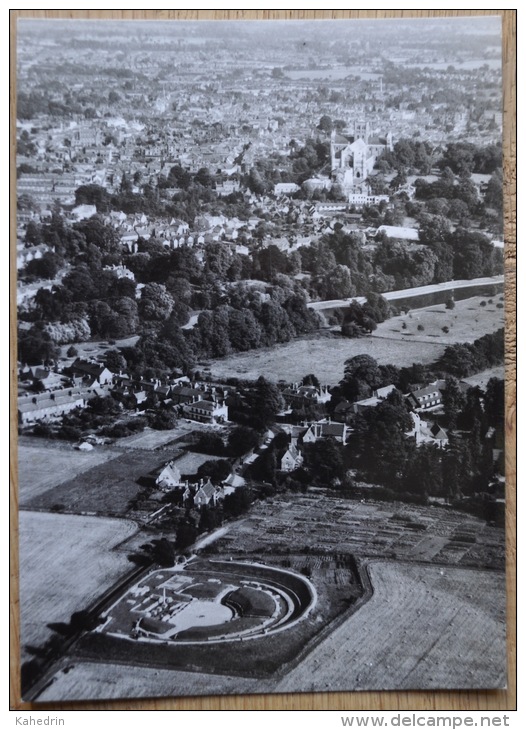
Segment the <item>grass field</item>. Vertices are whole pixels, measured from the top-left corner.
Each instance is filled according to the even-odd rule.
[[[396,340],[417,339],[421,343],[438,342],[448,345],[458,342],[472,342],[486,333],[493,332],[504,326],[504,309],[496,306],[499,301],[500,295],[492,298],[476,297],[457,301],[454,310],[447,310],[443,304],[424,307],[390,319],[379,325],[373,336]],[[449,332],[445,333],[442,327],[448,327]],[[424,327],[423,331],[418,330],[419,325]],[[486,306],[481,306],[481,302],[486,302]],[[494,303],[488,304],[489,298]],[[402,329],[405,322],[406,328]]]
[[[75,478],[67,480],[27,501],[26,506],[30,509],[39,509],[50,510],[59,506],[62,511],[107,516],[125,516],[129,509],[130,500],[134,499],[142,489],[138,481],[141,477],[145,477],[154,469],[161,466],[170,459],[172,452],[168,450],[162,454],[139,450],[131,450],[124,453],[120,452],[111,460],[83,472],[83,479]]]
[[[180,437],[187,434],[188,429],[178,427],[174,429],[166,430],[156,430],[146,427],[144,431],[118,440],[117,445],[119,449],[142,449],[152,451],[168,445]]]
[[[90,452],[75,451],[70,444],[45,442],[41,444],[38,440],[33,439],[34,445],[20,444],[18,450],[19,500],[20,506],[24,507],[33,499],[38,497],[59,484],[78,476],[98,465],[117,457],[119,453],[107,448],[97,448]]]
[[[415,362],[430,363],[437,359],[444,351],[444,346],[438,343],[403,342],[370,337],[365,337],[358,339],[347,339],[336,336],[321,336],[305,339],[300,339],[272,348],[260,349],[252,352],[236,354],[226,358],[212,361],[209,368],[214,378],[238,377],[254,381],[261,375],[272,381],[297,382],[310,373],[314,373],[322,384],[334,385],[342,379],[346,360],[356,355],[366,353],[375,358],[380,364],[409,365]]]
[[[71,700],[81,700],[87,697],[95,700],[102,699],[141,698],[178,696],[182,694],[203,695],[224,695],[242,693],[256,693],[265,691],[260,680],[203,673],[188,672],[155,668],[126,666],[117,668],[114,664],[79,661],[75,659],[70,662],[54,676],[52,683],[48,685],[38,699],[43,702],[62,700],[66,697]]]
[[[494,296],[492,304],[481,307],[479,302],[488,298],[476,297],[457,302],[454,310],[446,310],[444,304],[422,308],[381,323],[372,335],[356,339],[348,339],[326,332],[307,338],[294,340],[285,344],[210,361],[209,368],[213,376],[219,378],[236,377],[254,380],[261,375],[273,381],[283,380],[294,383],[309,373],[314,373],[323,384],[335,385],[343,376],[345,360],[359,354],[369,354],[381,364],[392,364],[399,367],[408,366],[415,362],[425,364],[433,363],[443,353],[445,346],[457,342],[472,342],[486,333],[493,332],[504,325],[504,310],[496,308],[499,298]],[[448,334],[441,331],[444,326],[449,328]],[[418,331],[418,325],[424,326],[424,331]],[[405,321],[406,329],[401,328]]]
[[[39,645],[47,639],[51,632],[47,626],[48,622],[67,622],[74,611],[85,609],[97,597],[114,584],[116,580],[132,568],[125,551],[116,551],[111,549],[134,533],[137,528],[132,521],[54,514],[45,514],[21,511],[19,516],[20,536],[20,583],[21,645],[26,659],[28,645]]]
[[[504,554],[504,531],[470,515],[443,508],[371,501],[364,502],[344,500],[318,492],[277,497],[255,505],[243,519],[228,525],[215,543],[204,550],[205,557],[261,562],[299,572],[306,570],[319,598],[314,612],[282,635],[247,642],[176,649],[155,649],[140,643],[112,644],[98,633],[88,636],[62,666],[39,700],[209,694],[213,693],[326,691],[372,689],[500,687],[505,683],[505,576],[502,570]],[[373,594],[361,596],[354,608],[348,597],[359,595],[344,567],[353,555],[369,576]],[[109,656],[118,662],[118,669],[107,660]]]
[[[404,564],[373,563],[368,567],[374,591],[372,598],[316,648],[274,688],[276,692],[405,689],[424,689],[503,688],[506,683],[505,667],[506,651],[505,624],[503,601],[505,586],[504,576],[479,571]]]
[[[503,597],[505,588],[503,574],[457,568],[375,562],[368,566],[374,594],[360,609],[338,627],[282,679],[264,678],[255,679],[197,672],[119,665],[92,663],[71,659],[63,670],[59,671],[39,699],[45,701],[69,699],[139,697],[276,692],[319,692],[373,689],[457,689],[477,687],[490,688],[504,686],[506,653]]]

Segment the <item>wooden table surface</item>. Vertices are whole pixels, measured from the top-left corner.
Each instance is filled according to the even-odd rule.
[[[162,10],[158,11],[136,10],[11,10],[10,144],[11,162],[11,192],[10,201],[11,241],[10,279],[11,285],[10,329],[11,420],[10,437],[11,458],[10,475],[10,530],[11,538],[10,571],[11,596],[10,609],[10,707],[14,710],[343,710],[347,711],[372,710],[420,711],[449,710],[469,711],[512,710],[516,708],[516,376],[516,10],[392,10],[353,11],[349,10]],[[16,204],[15,118],[16,19],[20,17],[53,18],[200,20],[280,19],[422,17],[442,17],[458,15],[501,15],[503,24],[504,133],[503,138],[504,159],[506,312],[506,460],[507,580],[508,688],[504,691],[368,692],[264,695],[111,701],[76,703],[21,703],[19,690],[19,643],[17,535],[16,444],[17,433],[16,396]]]

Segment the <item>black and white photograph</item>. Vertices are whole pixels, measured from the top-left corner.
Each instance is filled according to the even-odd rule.
[[[16,33],[16,254],[19,575],[21,698],[33,703],[285,693],[321,693],[380,690],[486,690],[506,688],[506,534],[504,357],[503,102],[501,16],[319,20],[112,20],[18,18]]]

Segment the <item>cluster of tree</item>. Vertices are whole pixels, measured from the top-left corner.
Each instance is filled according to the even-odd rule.
[[[56,255],[72,263],[86,263],[92,266],[103,265],[115,262],[115,257],[120,258],[121,252],[118,235],[113,228],[104,224],[101,218],[97,216],[68,225],[58,211],[54,210],[49,222],[43,223],[29,222],[26,229],[25,242],[32,245],[44,243],[50,246]]]
[[[383,172],[391,170],[403,171],[408,174],[420,173],[425,175],[429,174],[434,163],[433,150],[432,145],[428,142],[412,139],[400,139],[393,145],[393,151],[388,150],[379,158],[376,166]]]
[[[437,181],[429,182],[421,178],[417,178],[414,183],[416,200],[427,201],[428,211],[432,213],[449,215],[450,209],[453,217],[458,218],[461,211],[465,211],[469,214],[475,214],[481,204],[475,184],[468,178],[456,178],[448,167]],[[454,204],[454,200],[465,204],[464,205]]]
[[[504,356],[504,329],[501,328],[495,332],[483,336],[472,343],[457,343],[446,347],[444,353],[435,365],[439,370],[457,377],[465,377],[489,368],[502,364]]]
[[[424,385],[437,379],[452,376],[458,378],[466,377],[475,373],[502,364],[504,360],[504,330],[499,328],[496,332],[484,335],[473,343],[459,343],[447,346],[442,356],[434,364],[426,365],[417,362],[408,367],[399,367],[392,365],[379,365],[374,358],[366,354],[361,354],[348,359],[345,363],[343,379],[331,391],[330,412],[343,398],[353,402],[370,397],[375,389],[394,384],[403,394],[408,392],[411,386]]]
[[[17,118],[23,120],[29,120],[42,115],[48,115],[58,117],[69,117],[76,112],[82,112],[82,107],[77,104],[73,108],[65,103],[65,101],[60,101],[50,98],[49,94],[44,93],[37,91],[24,92],[20,91],[17,95]]]
[[[458,142],[448,144],[441,158],[437,164],[442,169],[449,168],[456,174],[463,176],[468,176],[473,173],[491,174],[502,167],[502,144],[498,143],[481,147],[469,142]]]
[[[378,323],[385,321],[390,315],[390,308],[387,300],[379,294],[373,293],[368,293],[366,301],[363,305],[356,301],[352,301],[349,306],[345,311],[341,331],[342,335],[349,337],[357,337],[365,333],[369,333],[375,330]]]
[[[236,457],[242,456],[259,446],[261,438],[259,433],[255,429],[246,426],[242,427],[236,427],[229,433],[226,445],[219,434],[212,432],[206,432],[201,434],[192,448],[196,451],[217,456]]]
[[[375,280],[377,285],[386,286],[386,289],[402,289],[447,281],[454,279],[470,279],[495,275],[502,271],[502,251],[494,247],[486,235],[460,227],[451,232],[448,225],[436,218],[428,221],[428,225],[419,232],[425,246],[408,246],[406,242],[394,239],[383,241],[377,248],[373,255],[374,264],[382,273]]]
[[[465,432],[449,432],[449,446],[443,450],[432,444],[419,444],[403,435],[412,428],[412,422],[400,392],[395,390],[375,408],[368,409],[356,417],[348,448],[349,462],[365,481],[385,487],[398,497],[416,498],[426,501],[429,496],[440,496],[452,501],[488,491],[495,474],[491,441],[485,438],[488,423],[495,422],[503,405],[502,393],[497,381],[489,386],[488,396],[483,396],[479,388],[471,388],[462,396],[457,382],[451,379],[446,383],[445,402],[446,419],[451,426],[466,428]]]
[[[170,316],[154,334],[145,334],[133,350],[128,347],[124,353],[131,372],[142,372],[146,370],[153,375],[176,369],[188,370],[201,358],[225,356],[232,352],[243,351],[288,341],[295,336],[314,331],[319,325],[318,315],[307,306],[305,293],[299,288],[288,289],[275,285],[263,296],[257,292],[251,292],[249,288],[239,285],[230,291],[230,304],[222,304],[211,310],[205,310],[200,313],[196,325],[192,329],[182,330],[176,316]]]

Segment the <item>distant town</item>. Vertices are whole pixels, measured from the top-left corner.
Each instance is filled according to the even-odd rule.
[[[501,687],[505,682],[504,505],[504,323],[501,48],[498,18],[421,21],[149,22],[19,20],[17,45],[17,211],[18,397],[22,682],[24,698],[42,701],[240,692]],[[388,606],[408,620],[380,643],[369,632],[389,623]],[[492,639],[485,658],[477,651],[479,631]],[[369,650],[352,638],[360,621]],[[341,676],[346,651],[357,671]],[[390,656],[405,663],[415,654],[402,678]],[[318,669],[329,646],[335,660]],[[414,653],[404,642],[412,630]],[[429,594],[442,610],[430,610]]]

